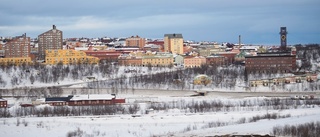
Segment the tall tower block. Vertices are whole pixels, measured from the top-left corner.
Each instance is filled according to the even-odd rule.
[[[287,42],[287,32],[286,27],[280,27],[280,34],[279,32],[280,36],[280,39],[281,43],[280,50],[283,50],[281,51],[286,50]]]

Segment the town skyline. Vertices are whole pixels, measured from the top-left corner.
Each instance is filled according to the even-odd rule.
[[[60,31],[61,29],[64,33],[64,38],[83,37],[95,38],[100,37],[128,37],[137,35],[147,38],[163,38],[163,34],[178,33],[183,34],[186,40],[201,41],[210,41],[238,43],[238,35],[241,35],[243,43],[250,44],[279,45],[279,27],[287,27],[288,31],[288,45],[300,44],[319,43],[320,32],[319,23],[320,17],[317,15],[320,11],[317,7],[320,3],[319,1],[313,0],[308,1],[290,0],[278,1],[274,0],[265,2],[251,0],[237,1],[209,1],[205,0],[200,2],[194,1],[167,1],[151,2],[143,0],[131,1],[126,0],[118,1],[72,1],[63,2],[57,1],[42,3],[41,6],[34,6],[41,2],[37,0],[23,1],[10,1],[4,0],[0,7],[0,14],[2,17],[0,24],[0,36],[17,36],[25,33],[32,38],[36,38],[40,34],[46,30],[50,29],[54,23]]]

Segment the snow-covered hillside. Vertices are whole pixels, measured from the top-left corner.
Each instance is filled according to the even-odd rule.
[[[235,99],[228,96],[217,96],[213,94],[206,96],[191,96],[195,92],[187,92],[175,91],[160,93],[145,90],[147,91],[138,91],[134,93],[124,93],[117,95],[126,99],[128,104],[135,104],[139,105],[139,111],[133,114],[94,115],[67,116],[39,117],[32,115],[7,118],[0,118],[0,131],[1,135],[15,137],[33,136],[37,137],[76,136],[114,137],[121,136],[135,137],[162,136],[208,136],[232,134],[237,135],[246,135],[257,134],[264,135],[273,133],[273,128],[278,126],[293,125],[319,121],[320,113],[319,104],[319,100],[293,100],[286,98],[252,97]],[[9,111],[15,111],[16,108],[12,107]]]

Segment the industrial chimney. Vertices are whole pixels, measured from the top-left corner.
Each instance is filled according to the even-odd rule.
[[[239,35],[239,48],[241,48],[241,35]]]

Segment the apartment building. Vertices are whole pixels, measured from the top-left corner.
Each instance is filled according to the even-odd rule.
[[[47,64],[51,64],[51,65],[60,63],[61,62],[64,64],[75,64],[82,63],[95,64],[99,63],[99,59],[97,57],[87,56],[85,52],[84,51],[68,50],[64,50],[58,49],[60,50],[46,50],[46,54],[45,63]]]
[[[63,32],[57,29],[55,25],[52,26],[54,27],[50,30],[43,33],[38,36],[38,59],[40,60],[44,60],[46,55],[45,56],[46,50],[58,50],[63,48]]]
[[[182,34],[165,34],[164,37],[164,50],[165,52],[169,52],[177,54],[183,54],[183,38]]]
[[[5,56],[3,57],[7,58],[22,57],[29,57],[30,53],[30,37],[27,37],[26,34],[21,35],[23,36],[18,36],[12,39],[5,44],[4,48]]]
[[[146,42],[145,38],[141,38],[137,35],[138,36],[132,36],[126,39],[126,46],[136,46],[140,48],[141,49],[143,49],[146,43]]]

